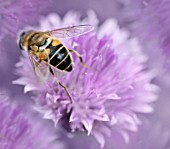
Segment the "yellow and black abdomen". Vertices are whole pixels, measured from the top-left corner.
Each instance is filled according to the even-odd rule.
[[[58,45],[54,45],[53,42],[55,41],[52,41],[50,45],[46,48],[49,48],[50,50],[49,59],[49,63],[53,66],[60,70],[70,72],[72,69],[72,59],[68,49],[61,43],[58,43]]]

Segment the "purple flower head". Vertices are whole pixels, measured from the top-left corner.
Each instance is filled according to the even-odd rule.
[[[11,104],[7,98],[8,98],[4,93],[0,92],[0,122],[1,120],[0,127],[0,148],[3,149],[44,149],[48,148],[52,149],[54,148],[56,149],[56,146],[53,141],[54,141],[55,137],[54,138],[54,133],[50,132],[47,126],[42,124],[46,124],[45,123],[34,118],[30,115],[20,106],[15,106]],[[59,149],[63,149],[61,148],[59,147]]]
[[[153,71],[145,71],[144,63],[146,60],[146,56],[142,54],[140,47],[136,39],[129,39],[126,31],[120,29],[114,19],[108,19],[100,28],[99,26],[97,35],[91,33],[65,41],[64,42],[69,49],[74,49],[82,55],[84,61],[90,68],[83,67],[80,62],[78,57],[73,53],[74,65],[73,71],[69,73],[66,73],[56,70],[57,76],[62,83],[67,86],[74,102],[71,105],[69,99],[63,88],[57,84],[52,76],[46,81],[42,83],[34,74],[27,56],[21,57],[20,61],[17,65],[17,72],[21,77],[13,82],[16,84],[25,85],[25,92],[30,91],[34,92],[36,95],[34,98],[37,104],[36,106],[36,110],[42,113],[46,119],[52,119],[56,125],[60,123],[65,126],[70,132],[84,131],[89,135],[93,135],[98,141],[103,148],[105,141],[105,135],[109,136],[112,132],[117,131],[123,136],[126,142],[129,142],[128,131],[138,131],[138,126],[141,122],[138,117],[138,113],[151,113],[153,110],[151,103],[156,100],[157,87],[150,82],[155,74]],[[59,16],[55,14],[52,14],[42,21],[46,25],[42,29],[48,30],[58,26],[62,27],[69,24],[76,25],[72,23],[83,24],[86,19],[86,23],[96,24],[98,23],[90,21],[90,17],[85,19],[81,23],[79,16],[72,12],[66,15],[63,20],[60,20]]]

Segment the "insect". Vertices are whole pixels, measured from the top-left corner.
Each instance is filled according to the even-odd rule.
[[[49,72],[52,74],[56,81],[66,92],[69,98],[71,103],[72,103],[72,98],[69,92],[67,87],[59,81],[59,80],[56,76],[52,68],[58,68],[56,69],[63,71],[70,72],[72,71],[72,67],[73,59],[70,53],[72,52],[76,54],[80,60],[80,61],[83,66],[87,66],[83,61],[82,57],[81,56],[76,50],[70,49],[63,45],[58,38],[70,38],[82,35],[87,33],[93,30],[94,28],[93,26],[89,25],[78,25],[80,26],[75,26],[63,28],[56,29],[49,31],[44,32],[38,31],[34,31],[32,30],[24,32],[21,33],[19,39],[19,43],[18,43],[21,50],[23,50],[27,51],[32,65],[35,72],[37,73],[40,69],[40,65],[44,62],[47,64]]]

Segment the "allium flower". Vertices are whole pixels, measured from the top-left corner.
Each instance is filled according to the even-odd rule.
[[[48,11],[48,7],[50,4],[51,0],[50,1],[46,1],[36,0],[37,1],[29,0],[23,0],[25,1],[19,0],[0,0],[0,21],[1,23],[0,36],[5,35],[16,35],[19,29],[25,25],[35,22],[38,18],[38,17],[42,15],[44,11]]]
[[[19,106],[15,106],[10,103],[7,98],[9,98],[0,92],[0,122],[1,120],[0,127],[0,148],[3,149],[46,149],[48,148],[53,149],[57,147],[54,143],[54,138],[55,140],[54,134],[48,129],[47,125],[42,125],[45,124],[42,120],[39,121],[32,116],[28,114],[28,112]],[[61,148],[63,147],[58,145],[58,149],[63,149]]]
[[[45,119],[52,119],[56,125],[60,122],[72,132],[80,131],[84,131],[89,135],[93,135],[98,141],[103,148],[105,141],[105,135],[109,136],[112,132],[117,131],[123,136],[126,142],[129,142],[128,131],[138,131],[138,126],[141,122],[138,117],[138,113],[151,113],[153,110],[151,103],[156,100],[157,87],[151,83],[151,81],[156,73],[153,71],[149,71],[145,70],[144,64],[147,58],[141,51],[140,47],[136,39],[129,39],[128,34],[126,31],[120,29],[114,19],[108,19],[102,26],[98,28],[98,36],[91,33],[65,41],[65,44],[68,48],[77,50],[82,56],[86,64],[92,68],[88,69],[82,66],[78,58],[73,53],[74,65],[73,72],[67,73],[56,71],[57,75],[62,83],[66,85],[71,94],[73,101],[72,105],[64,90],[55,81],[52,76],[45,83],[40,83],[38,78],[34,74],[27,56],[21,57],[20,61],[17,65],[17,72],[21,77],[13,82],[16,84],[25,85],[25,92],[31,91],[36,94],[34,98],[37,104],[36,109],[43,114]],[[69,25],[75,25],[74,22],[81,24],[79,16],[72,12],[64,17],[63,22],[60,19],[58,15],[54,14],[49,15],[44,21],[43,19],[41,26],[45,25],[44,29],[48,30],[55,27]],[[88,21],[92,19],[84,19]]]

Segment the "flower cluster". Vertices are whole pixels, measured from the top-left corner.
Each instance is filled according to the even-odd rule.
[[[90,68],[83,67],[80,62],[78,57],[72,53],[74,62],[74,67],[71,73],[67,73],[56,71],[57,76],[62,83],[67,86],[73,100],[72,105],[67,95],[61,86],[60,87],[52,76],[45,82],[41,83],[34,73],[28,58],[25,54],[17,64],[17,72],[20,77],[12,83],[23,85],[25,86],[25,92],[31,91],[37,95],[33,96],[36,103],[36,110],[42,113],[46,119],[50,119],[54,121],[55,125],[59,123],[63,124],[63,123],[67,124],[67,128],[72,132],[81,131],[86,131],[88,135],[93,135],[98,141],[103,148],[105,141],[105,135],[109,136],[112,132],[117,131],[123,136],[126,142],[129,142],[128,131],[138,131],[138,125],[142,123],[138,117],[138,113],[150,113],[153,111],[152,102],[156,100],[157,85],[150,83],[156,73],[153,71],[149,71],[145,70],[144,64],[148,58],[141,52],[141,50],[136,39],[129,39],[128,32],[121,30],[114,19],[108,19],[98,30],[97,36],[91,33],[78,37],[76,37],[64,42],[67,47],[71,49],[74,49],[82,55],[84,61]],[[55,26],[62,26],[71,23],[67,19],[63,19],[63,23],[57,14],[51,14],[44,20],[46,29],[47,31]],[[72,13],[68,13],[66,17],[72,17],[72,21],[81,24],[78,16],[74,18]]]

